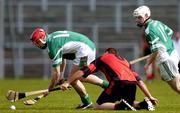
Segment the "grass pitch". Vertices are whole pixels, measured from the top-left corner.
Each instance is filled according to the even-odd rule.
[[[23,100],[25,100],[25,99],[12,103],[6,100],[5,95],[9,88],[10,89],[11,89],[22,92],[25,91],[30,91],[42,89],[48,88],[47,87],[49,83],[49,80],[33,79],[13,80],[7,79],[9,80],[0,80],[0,113],[115,113],[119,112],[126,113],[130,113],[134,111],[123,111],[103,110],[76,110],[75,107],[80,103],[80,99],[79,97],[73,89],[69,91],[64,91],[66,92],[59,91],[53,92],[46,97],[41,99],[39,102],[34,105],[30,106],[27,106],[23,104]],[[180,95],[171,90],[169,86],[164,82],[160,80],[155,80],[150,83],[146,82],[147,85],[153,96],[159,99],[159,103],[154,112],[157,113],[180,113]],[[85,85],[87,90],[90,96],[94,103],[95,103],[99,95],[102,90],[100,87],[94,85],[86,84]],[[143,99],[144,95],[138,89],[137,94],[136,100],[140,101]],[[16,105],[16,110],[12,110],[8,108],[12,105]],[[150,111],[142,110],[141,110],[137,112],[143,113],[147,113]]]

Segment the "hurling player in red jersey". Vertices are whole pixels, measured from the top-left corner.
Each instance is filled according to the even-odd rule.
[[[153,110],[155,109],[154,105],[158,104],[158,100],[152,96],[148,89],[137,73],[132,70],[130,65],[128,61],[126,59],[119,56],[117,50],[113,48],[108,48],[103,55],[97,58],[97,59],[90,63],[90,65],[79,70],[72,76],[63,84],[62,83],[61,88],[64,90],[68,89],[68,87],[74,80],[81,79],[81,76],[85,78],[89,75],[96,72],[100,70],[106,77],[106,79],[110,82],[109,87],[104,90],[101,94],[97,100],[95,105],[94,106],[95,109],[108,109],[121,110],[130,109],[130,107],[128,106],[122,101],[118,103],[116,102],[121,100],[121,99],[125,100],[132,106],[137,109],[142,109]],[[136,89],[136,85],[140,88],[146,97],[142,102],[139,102],[135,101]]]

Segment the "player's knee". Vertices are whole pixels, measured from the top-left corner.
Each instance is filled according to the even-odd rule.
[[[101,109],[101,105],[97,104],[96,104],[92,107],[97,110]]]
[[[180,81],[176,83],[176,89],[179,94],[180,94]]]
[[[169,86],[170,85],[172,89],[176,91],[176,92],[180,94],[180,78],[178,77],[174,78],[173,80],[169,81],[168,82]]]

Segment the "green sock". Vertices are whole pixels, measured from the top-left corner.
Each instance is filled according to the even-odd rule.
[[[85,95],[87,96],[81,97],[81,100],[84,105],[85,104],[90,104],[91,103],[91,99],[90,99],[89,95]]]
[[[103,80],[103,84],[102,88],[107,88],[109,86],[109,82],[107,80]]]

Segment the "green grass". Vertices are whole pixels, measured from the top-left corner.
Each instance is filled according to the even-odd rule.
[[[0,80],[0,113],[114,113],[118,112],[127,113],[134,112],[132,111],[127,111],[99,110],[79,110],[73,109],[80,103],[80,99],[79,97],[73,89],[69,91],[61,92],[63,91],[57,91],[52,93],[48,96],[44,98],[42,98],[39,102],[34,105],[30,106],[26,106],[24,105],[22,100],[20,100],[14,103],[12,103],[6,100],[5,95],[8,89],[11,89],[23,92],[24,91],[29,91],[43,89],[47,87],[49,82],[49,80],[43,80],[37,79],[33,80],[31,79],[28,79],[24,80]],[[154,96],[158,99],[159,99],[159,103],[154,112],[161,113],[180,113],[180,97],[178,94],[171,90],[169,86],[164,82],[160,80],[154,80],[156,81],[152,81],[152,83],[146,83],[149,88],[149,89]],[[95,102],[99,95],[102,90],[102,89],[96,86],[88,84],[85,84],[87,90],[93,101],[94,102]],[[138,88],[137,95],[137,100],[141,101],[144,97],[142,93],[141,93]],[[10,110],[9,107],[10,105],[14,105],[16,106],[16,110]],[[145,113],[150,112],[145,110],[141,110],[140,113]]]

